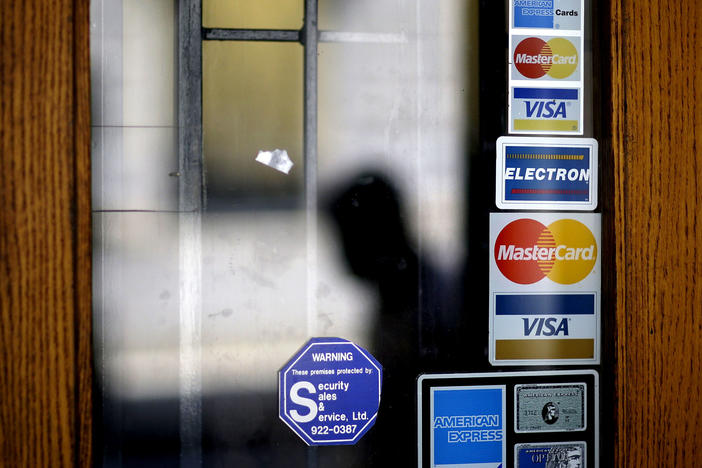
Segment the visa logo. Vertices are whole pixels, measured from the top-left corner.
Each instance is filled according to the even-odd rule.
[[[526,108],[526,114],[527,118],[551,118],[555,119],[560,118],[566,118],[566,103],[564,102],[557,103],[555,100],[551,101],[533,101],[525,100]]]
[[[569,336],[567,318],[562,318],[557,326],[558,319],[553,317],[547,318],[538,318],[532,319],[526,318],[522,318],[524,327],[524,336],[551,336],[557,336],[561,333],[565,336]]]

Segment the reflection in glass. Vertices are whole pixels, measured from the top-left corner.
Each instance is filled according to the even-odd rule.
[[[474,35],[478,17],[467,12],[477,1],[449,0],[440,2],[396,1],[382,2],[321,0],[319,28],[344,34],[319,36],[318,107],[309,110],[318,120],[316,179],[318,211],[308,214],[303,145],[304,68],[302,44],[203,41],[203,156],[207,202],[193,240],[184,233],[184,213],[178,213],[176,118],[152,123],[173,128],[114,131],[109,140],[130,153],[109,161],[102,133],[95,132],[97,167],[121,169],[116,183],[108,171],[95,178],[95,193],[130,205],[108,207],[120,210],[155,210],[159,213],[100,213],[95,216],[96,254],[96,347],[99,357],[105,442],[102,450],[104,466],[173,466],[183,459],[183,341],[195,337],[200,367],[194,388],[201,389],[201,414],[186,416],[202,420],[202,466],[277,467],[411,466],[414,459],[414,380],[419,372],[448,369],[457,360],[453,345],[463,300],[459,289],[466,251],[465,234],[466,164],[476,128],[474,52],[464,46]],[[278,419],[277,371],[310,336],[339,336],[353,341],[372,352],[384,367],[386,377],[378,423],[356,446],[309,449]],[[203,25],[209,27],[300,28],[303,1],[203,1]],[[155,116],[170,116],[178,106],[158,96],[177,96],[178,82],[169,74],[153,100],[144,100],[154,82],[130,78],[124,103],[139,103]],[[189,323],[199,326],[185,339],[183,278],[199,279],[201,314]],[[286,150],[294,164],[288,175],[255,161],[260,151]],[[195,251],[198,271],[191,271],[178,259]],[[144,56],[159,57],[160,43],[143,43]],[[119,167],[143,158],[138,175]],[[172,54],[159,62],[158,70],[173,70]],[[138,59],[117,57],[124,67],[139,67]],[[157,24],[175,22],[173,7]],[[131,40],[120,37],[132,54],[140,51]],[[141,77],[134,69],[123,76]],[[147,132],[149,137],[125,138]],[[160,32],[174,34],[163,25]]]
[[[414,29],[415,21],[415,1],[399,0],[356,0],[352,1],[342,0],[319,0],[319,26],[320,30],[352,32],[371,32],[382,33],[399,32]]]
[[[461,297],[457,290],[463,263],[464,162],[467,154],[469,96],[464,45],[464,2],[443,2],[441,9],[404,2],[401,14],[383,4],[330,2],[320,20],[337,18],[342,32],[384,31],[389,34],[347,35],[332,43],[319,43],[319,105],[314,111],[318,120],[318,223],[311,223],[304,206],[305,188],[300,147],[302,135],[302,49],[296,45],[237,43],[204,43],[204,136],[208,209],[203,218],[203,424],[207,461],[244,466],[304,466],[305,462],[328,466],[410,466],[414,451],[396,452],[397,445],[413,438],[414,380],[419,372],[448,366],[454,357],[450,346],[457,328]],[[311,453],[277,418],[277,371],[310,336],[337,336],[352,340],[374,353],[385,367],[384,394],[377,425],[354,447],[330,447]],[[295,163],[289,176],[253,161],[258,149],[286,149]],[[314,297],[307,296],[308,281],[315,280]],[[317,236],[316,245],[308,243],[312,228]]]

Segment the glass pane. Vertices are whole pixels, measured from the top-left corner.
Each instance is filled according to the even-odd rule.
[[[202,4],[203,12],[203,26],[210,28],[285,29],[299,29],[303,26],[304,0],[203,0]]]
[[[370,43],[321,43],[319,49],[319,181],[323,194],[328,194],[333,208],[327,217],[332,230],[330,245],[342,253],[340,262],[347,276],[367,286],[371,292],[366,348],[384,365],[383,397],[377,423],[352,455],[364,457],[360,463],[349,455],[320,454],[321,466],[414,466],[416,455],[412,450],[397,450],[398,444],[415,438],[415,383],[418,373],[454,367],[457,354],[466,366],[469,346],[454,347],[462,309],[460,283],[466,255],[465,229],[466,167],[475,125],[475,56],[469,53],[466,42],[475,31],[475,23],[466,23],[466,4],[462,1],[447,1],[436,4],[404,2],[400,14],[384,16],[384,5],[374,12],[384,20],[385,31],[403,31],[400,37],[366,36]]]
[[[410,466],[414,451],[397,454],[397,440],[413,440],[414,383],[418,369],[429,370],[448,354],[450,334],[438,330],[442,326],[456,330],[459,301],[455,288],[464,260],[465,156],[468,151],[470,124],[467,109],[474,105],[467,73],[472,55],[467,53],[463,2],[457,1],[415,12],[415,2],[403,2],[411,22],[385,15],[386,28],[406,32],[385,42],[382,37],[363,37],[375,43],[319,44],[319,107],[309,110],[318,119],[318,165],[308,175],[319,182],[318,193],[306,191],[301,152],[303,87],[299,45],[206,42],[204,46],[204,138],[208,205],[202,223],[203,292],[202,351],[203,437],[212,444],[203,454],[206,465],[239,466]],[[277,418],[277,371],[309,337],[336,336],[348,339],[373,352],[385,369],[382,415],[374,428],[356,445],[310,450]],[[252,161],[257,149],[287,149],[295,164],[289,176]],[[316,203],[318,209],[306,210],[305,195]]]
[[[235,42],[204,42],[203,50],[203,129],[208,209],[202,220],[202,290],[203,308],[202,333],[202,417],[205,443],[213,441],[211,450],[203,453],[205,466],[296,466],[305,463],[305,449],[288,437],[277,416],[277,368],[296,350],[307,335],[307,223],[304,202],[302,47],[298,44]],[[286,150],[294,165],[288,175],[254,160],[259,150]]]
[[[179,318],[180,298],[178,187],[178,166],[175,59],[178,47],[175,38],[175,3],[171,0],[94,0],[91,4],[91,49],[93,232],[93,312],[96,385],[95,424],[96,432],[96,466],[177,466],[180,457],[179,436]]]
[[[400,32],[414,29],[415,17],[414,1],[400,0],[356,0],[352,1],[344,0],[319,0],[319,26],[320,30],[352,32]]]
[[[405,205],[404,214],[409,230],[435,262],[450,268],[456,267],[466,249],[463,237],[466,170],[468,155],[477,135],[477,49],[467,45],[477,39],[477,18],[464,0],[453,0],[430,6],[412,2],[402,2],[404,15],[411,11],[412,23],[404,26],[407,33],[400,41],[387,43],[380,36],[373,43],[320,43],[319,48],[319,179],[323,187],[334,187],[353,174],[368,170],[383,173],[392,179]],[[404,20],[396,16],[384,18],[389,29],[398,28]]]
[[[100,403],[96,408],[96,426],[102,435],[98,440],[99,466],[176,466],[179,459],[179,334],[179,308],[178,215],[174,213],[142,212],[121,212],[95,213],[93,217],[94,248],[93,263],[95,359],[100,385]]]
[[[302,48],[297,44],[253,43],[244,42],[203,42],[203,126],[204,158],[207,176],[208,198],[211,203],[226,202],[228,196],[243,196],[288,197],[300,190],[303,184],[302,129]],[[276,149],[286,150],[294,165],[289,175],[285,176],[255,161],[259,151],[272,151]]]

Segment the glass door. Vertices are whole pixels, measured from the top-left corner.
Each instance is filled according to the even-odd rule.
[[[495,142],[507,132],[508,63],[507,7],[500,2],[395,0],[382,1],[294,0],[150,0],[92,0],[92,29],[95,345],[100,388],[99,421],[102,466],[417,466],[416,378],[422,373],[488,371],[488,213],[494,210]],[[374,356],[383,368],[382,396],[375,425],[355,445],[309,447],[279,419],[278,372],[311,337],[336,337],[351,341]],[[585,104],[584,134],[591,132],[590,108]]]

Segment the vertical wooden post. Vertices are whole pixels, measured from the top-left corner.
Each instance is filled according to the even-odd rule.
[[[609,4],[611,68],[611,152],[602,156],[612,158],[614,186],[613,221],[616,263],[616,391],[615,402],[618,424],[615,440],[615,467],[670,467],[697,466],[702,458],[702,292],[702,45],[702,4],[697,0],[611,0]]]
[[[0,466],[89,466],[91,462],[91,304],[90,241],[89,0],[28,0],[20,2],[3,2],[0,18],[0,99],[0,256]]]

